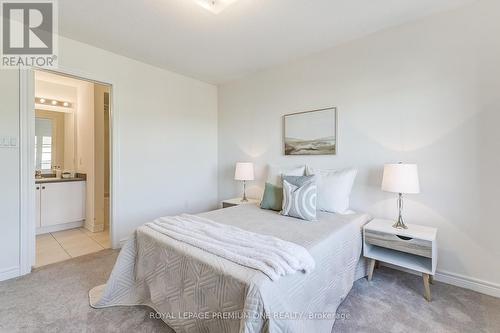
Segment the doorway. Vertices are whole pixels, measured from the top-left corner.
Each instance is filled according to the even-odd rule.
[[[65,73],[35,69],[30,71],[32,75],[32,87],[25,96],[32,99],[32,111],[28,110],[27,124],[31,124],[32,134],[25,136],[32,159],[31,168],[31,179],[26,179],[25,184],[33,183],[32,192],[27,196],[33,198],[33,205],[27,205],[27,210],[32,209],[30,228],[26,229],[32,239],[30,267],[39,267],[112,247],[112,180],[112,116],[111,103],[112,85]],[[21,252],[26,244],[21,241]]]

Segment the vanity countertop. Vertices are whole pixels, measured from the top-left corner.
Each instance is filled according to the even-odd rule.
[[[59,178],[51,177],[53,178],[48,177],[50,178],[45,178],[35,179],[35,184],[53,183],[68,182],[82,181],[86,181],[86,179],[82,177],[64,178]]]

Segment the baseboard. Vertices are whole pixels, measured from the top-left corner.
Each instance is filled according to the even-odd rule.
[[[0,271],[0,281],[2,281],[6,280],[20,276],[20,268],[18,267],[13,267]]]
[[[441,282],[463,288],[471,290],[487,295],[495,297],[500,298],[500,285],[485,281],[477,279],[464,276],[459,274],[442,271],[437,271],[434,276],[435,280]],[[387,267],[416,275],[420,275],[420,273],[404,268],[399,267],[391,264],[381,262],[380,264]]]
[[[435,277],[436,280],[445,283],[472,290],[477,292],[495,297],[500,298],[500,285],[477,279],[463,276],[458,274],[441,271],[442,272],[436,272]]]
[[[40,227],[36,229],[36,233],[37,235],[51,232],[55,232],[70,229],[82,227],[84,225],[83,221],[78,221],[76,222],[72,222],[61,224]]]

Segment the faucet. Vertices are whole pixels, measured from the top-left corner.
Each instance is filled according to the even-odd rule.
[[[36,170],[35,173],[35,179],[39,179],[43,177],[42,176],[41,170]]]

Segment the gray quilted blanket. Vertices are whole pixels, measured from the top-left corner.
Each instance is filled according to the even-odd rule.
[[[319,212],[319,221],[311,223],[284,216],[250,205],[236,207],[199,214],[218,223],[230,224],[249,231],[273,236],[302,246],[310,252],[316,263],[316,269],[309,273],[298,273],[286,276],[277,281],[272,281],[261,272],[235,263],[169,237],[145,225],[138,228],[122,249],[107,284],[90,290],[90,303],[95,309],[119,305],[148,305],[157,312],[157,317],[163,320],[177,332],[330,332],[337,315],[336,310],[351,288],[354,281],[365,275],[366,265],[360,258],[362,246],[361,228],[370,218],[363,214],[342,215]]]

